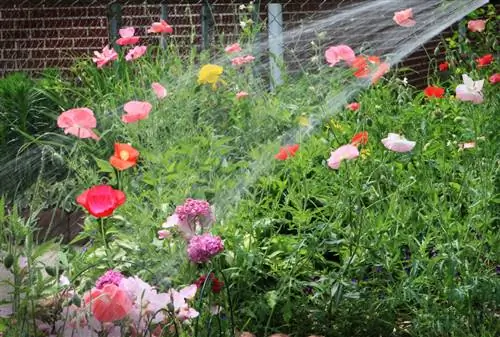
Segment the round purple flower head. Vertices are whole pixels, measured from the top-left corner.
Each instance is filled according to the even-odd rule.
[[[180,221],[190,223],[195,221],[195,225],[208,226],[214,219],[210,205],[207,201],[203,200],[199,200],[188,198],[183,205],[177,206],[175,211]]]
[[[124,277],[120,272],[112,270],[109,270],[97,280],[95,285],[97,289],[102,289],[105,284],[113,284],[117,286],[119,286],[120,282]]]
[[[204,263],[209,261],[213,257],[224,250],[224,246],[223,242],[219,236],[215,236],[209,233],[204,233],[206,234],[194,236],[190,239],[187,250],[188,256],[191,261],[197,263]]]

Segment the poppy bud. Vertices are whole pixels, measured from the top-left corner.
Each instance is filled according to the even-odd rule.
[[[77,295],[75,294],[71,299],[69,303],[70,305],[73,304],[78,307],[81,307],[81,298]]]
[[[10,252],[4,259],[4,266],[8,269],[10,269],[14,262],[14,258],[12,254]]]
[[[53,277],[57,275],[56,269],[53,267],[47,266],[46,265],[45,270],[47,273],[49,275]]]

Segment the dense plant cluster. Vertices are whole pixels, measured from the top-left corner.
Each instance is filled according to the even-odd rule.
[[[36,186],[37,203],[61,194],[65,206],[80,207],[86,214],[81,233],[66,247],[53,240],[35,246],[36,214],[27,219],[0,204],[1,251],[11,297],[0,305],[0,334],[7,336],[249,336],[248,330],[260,337],[280,332],[296,336],[496,336],[498,332],[499,278],[498,235],[499,172],[498,65],[494,55],[496,26],[490,9],[482,9],[460,24],[468,29],[461,38],[447,41],[446,62],[435,66],[435,74],[422,92],[411,87],[395,73],[389,75],[390,64],[376,55],[357,54],[349,45],[329,46],[324,52],[325,65],[316,73],[293,77],[274,92],[267,92],[251,68],[258,62],[242,43],[230,44],[221,51],[222,57],[213,61],[205,54],[180,57],[174,45],[165,52],[141,45],[133,27],[122,28],[117,44],[131,48],[120,54],[107,45],[90,60],[74,66],[82,85],[70,92],[75,105],[57,104],[63,109],[49,120],[60,130],[42,135],[36,140],[54,147],[68,175],[56,183],[39,179]],[[365,80],[371,86],[346,103],[344,108],[316,124],[318,111],[332,92],[342,92],[343,84],[330,79],[339,74],[350,81]],[[404,30],[418,24],[410,8],[394,13],[393,22]],[[152,24],[149,34],[172,34],[172,28],[163,20]],[[296,129],[292,139],[280,136]],[[457,49],[470,57],[457,58]]]

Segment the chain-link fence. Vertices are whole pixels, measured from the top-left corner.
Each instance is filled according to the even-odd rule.
[[[247,0],[201,0],[151,1],[127,0],[123,1],[93,0],[2,0],[0,4],[0,74],[19,70],[33,72],[50,67],[69,68],[77,57],[90,57],[92,53],[115,39],[119,28],[125,26],[137,27],[137,32],[147,44],[162,44],[161,37],[153,37],[145,32],[151,23],[165,18],[174,28],[174,33],[168,37],[180,45],[188,46],[197,45],[199,49],[236,41],[238,36],[250,25],[262,24],[265,30],[269,22],[268,7],[269,3],[281,3],[283,31],[288,31],[293,28],[303,26],[334,11],[341,11],[355,4],[368,2],[364,0],[259,0],[251,2]],[[310,56],[304,46],[311,42],[312,31],[298,30],[296,34],[285,42],[285,60],[293,62]],[[411,61],[408,65],[414,68],[413,78],[415,83],[422,82],[427,74],[429,57],[439,40],[438,38],[431,41],[421,50],[410,57]],[[324,33],[328,35],[338,37],[347,32],[332,30]],[[366,27],[366,36],[359,34],[359,41],[366,39],[370,32],[370,27]]]

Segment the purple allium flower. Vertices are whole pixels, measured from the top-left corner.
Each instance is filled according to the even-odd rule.
[[[224,250],[224,246],[223,242],[219,236],[215,236],[206,232],[205,234],[201,235],[194,236],[190,239],[187,251],[190,261],[197,263],[201,263],[208,262],[211,258]]]
[[[110,283],[115,285],[118,286],[120,285],[120,282],[123,278],[124,277],[120,272],[112,270],[108,270],[105,274],[100,277],[99,278],[96,282],[96,288],[98,289],[102,289],[105,284],[110,284]]]
[[[184,203],[184,205],[178,206],[175,210],[175,212],[181,221],[187,221],[194,220],[195,218],[212,217],[212,210],[209,203],[204,200],[199,200],[188,198]]]
[[[204,227],[206,228],[210,226],[216,221],[210,205],[207,201],[187,198],[183,205],[177,206],[174,214],[170,216],[162,226],[164,228],[169,228],[175,226],[181,231],[186,240],[188,240],[195,235],[200,227]]]

